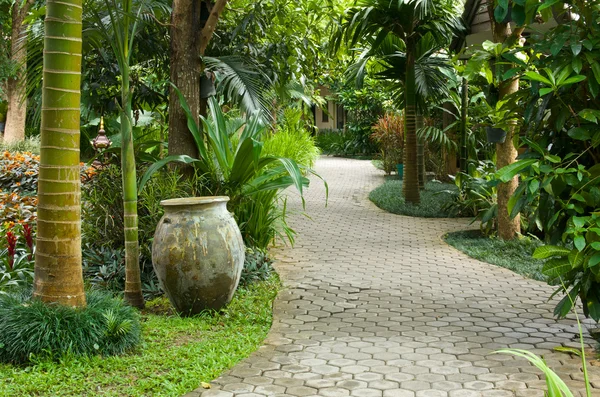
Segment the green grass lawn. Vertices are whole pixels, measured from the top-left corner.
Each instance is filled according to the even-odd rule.
[[[369,199],[380,208],[386,211],[397,214],[417,217],[438,218],[449,217],[449,212],[443,209],[444,206],[453,202],[455,195],[458,193],[455,185],[435,181],[429,182],[425,185],[425,189],[421,193],[421,200],[420,204],[416,205],[405,203],[402,192],[402,180],[389,180],[374,190],[369,194]]]
[[[544,262],[543,260],[534,259],[532,255],[535,249],[543,243],[533,238],[525,237],[510,241],[504,241],[497,238],[492,238],[484,236],[477,230],[450,233],[445,236],[446,242],[469,256],[482,261],[502,267],[506,268],[528,278],[543,281],[547,281],[541,272]]]
[[[231,304],[221,314],[208,314],[192,318],[181,318],[173,313],[169,303],[163,298],[150,302],[142,317],[143,337],[144,341],[140,351],[135,354],[117,357],[65,358],[58,363],[45,361],[22,367],[0,364],[0,396],[23,396],[27,395],[46,396],[179,396],[199,387],[201,382],[209,382],[257,349],[268,333],[272,320],[272,304],[280,285],[277,275],[273,275],[266,281],[257,282],[244,289],[239,289]]]

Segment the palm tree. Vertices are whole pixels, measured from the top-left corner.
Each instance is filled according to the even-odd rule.
[[[82,0],[47,0],[46,5],[44,57],[43,64],[43,84],[41,138],[41,154],[38,184],[38,224],[37,247],[35,258],[34,296],[46,302],[54,302],[71,306],[86,306],[81,262],[80,183],[79,149],[80,133],[80,91],[82,35]]]
[[[373,49],[380,46],[388,36],[392,35],[401,41],[405,50],[406,61],[404,83],[405,125],[405,142],[404,197],[407,202],[418,203],[420,200],[418,178],[417,155],[417,117],[417,91],[415,70],[417,46],[419,42],[426,34],[430,34],[433,40],[440,45],[448,43],[454,32],[461,29],[462,25],[459,18],[458,2],[451,0],[361,0],[358,6],[350,9],[337,41],[336,46],[343,38],[351,48],[362,41],[368,41]]]
[[[121,100],[119,105],[121,128],[121,162],[123,185],[124,222],[126,271],[124,296],[126,301],[132,306],[140,308],[144,307],[139,261],[139,251],[137,205],[138,198],[135,159],[132,128],[132,94],[130,87],[131,56],[134,48],[135,37],[139,30],[141,18],[147,13],[152,14],[158,10],[168,10],[165,2],[150,0],[103,0],[104,8],[93,2],[89,2],[87,20],[93,23],[85,31],[87,37],[98,46],[109,43],[117,61],[121,77]]]

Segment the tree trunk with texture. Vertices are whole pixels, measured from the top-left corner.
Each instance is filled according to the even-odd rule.
[[[25,137],[26,112],[27,108],[26,87],[26,61],[27,57],[26,34],[26,30],[23,23],[33,1],[26,1],[24,4],[17,0],[12,7],[12,24],[11,47],[11,61],[18,65],[18,69],[16,78],[7,80],[7,93],[8,107],[4,137],[5,142],[13,142],[22,141]]]
[[[521,232],[520,223],[520,216],[511,217],[508,211],[508,202],[518,187],[519,181],[518,175],[506,183],[500,183],[497,188],[498,214],[498,236],[504,240],[509,240],[513,239]],[[498,169],[511,164],[515,161],[518,154],[513,142],[516,126],[509,128],[508,129],[505,141],[496,145],[496,165]],[[522,29],[519,28],[512,32],[509,23],[502,23],[492,22],[494,42],[499,43],[505,43],[509,40],[519,40]],[[519,80],[515,78],[502,82],[499,87],[499,101],[507,96],[518,91],[519,87]]]
[[[414,51],[411,45],[407,45],[406,64],[405,103],[405,133],[404,166],[403,193],[406,202],[418,204],[420,200],[420,195],[418,179],[417,148],[416,123],[416,102],[415,79],[415,66]]]
[[[443,147],[444,173],[447,175],[456,175],[457,171],[457,160],[456,151]],[[452,114],[456,114],[458,110],[456,108],[452,103],[447,102],[443,105],[445,110],[442,117],[443,129],[445,130],[453,123],[457,121],[457,118]],[[452,141],[456,141],[456,128],[453,128],[449,134]]]
[[[200,74],[202,67],[200,55],[200,18],[203,5],[201,0],[174,0],[171,19],[170,70],[171,81],[180,91],[187,102],[197,124],[199,119],[200,85]],[[199,154],[192,135],[187,126],[187,117],[172,86],[169,97],[169,155],[188,155],[196,159]]]
[[[426,180],[425,154],[425,143],[423,139],[417,138],[417,155],[418,177],[419,189],[422,190],[425,188]],[[423,115],[419,113],[416,116],[416,127],[417,131],[422,128],[424,124]]]
[[[216,28],[220,15],[227,4],[227,0],[218,0],[214,3],[209,0],[173,0],[173,6],[171,24],[171,82],[179,89],[186,100],[196,123],[199,119],[198,115],[207,116],[206,101],[200,98],[201,83],[200,79],[204,68],[201,57],[203,56]],[[187,117],[180,104],[175,90],[171,87],[169,99],[169,155],[188,155],[197,159],[199,154],[193,138],[187,126]]]
[[[42,107],[40,161],[38,185],[38,223],[37,246],[35,257],[34,297],[45,302],[80,307],[86,306],[81,262],[80,175],[79,155],[80,141],[80,103],[82,8],[82,0],[47,0],[46,8],[43,71]]]

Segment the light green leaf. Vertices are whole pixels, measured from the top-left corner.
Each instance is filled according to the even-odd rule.
[[[564,247],[552,245],[545,245],[537,248],[536,249],[533,254],[533,257],[537,259],[544,259],[549,258],[555,256],[565,256],[569,254],[571,250]]]

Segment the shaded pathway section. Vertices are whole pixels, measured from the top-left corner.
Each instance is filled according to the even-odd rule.
[[[187,395],[208,397],[255,396],[466,397],[543,396],[544,382],[538,370],[522,359],[492,353],[495,349],[507,347],[522,348],[542,354],[567,383],[583,392],[582,374],[578,359],[551,350],[558,345],[576,346],[577,325],[571,320],[556,321],[552,316],[553,302],[546,302],[553,289],[545,284],[524,278],[509,271],[471,259],[444,243],[441,238],[444,233],[473,227],[465,220],[411,218],[390,214],[376,208],[367,198],[369,191],[383,182],[383,175],[368,162],[324,157],[317,164],[317,170],[329,183],[329,203],[325,207],[325,190],[319,180],[313,180],[306,197],[308,218],[303,215],[299,197],[290,196],[290,203],[295,212],[290,223],[298,233],[295,247],[277,249],[278,269],[285,287],[275,301],[273,326],[267,339],[258,351],[213,382],[211,390],[199,389]],[[600,388],[600,367],[592,367],[593,387]],[[592,394],[600,397],[600,389]]]

